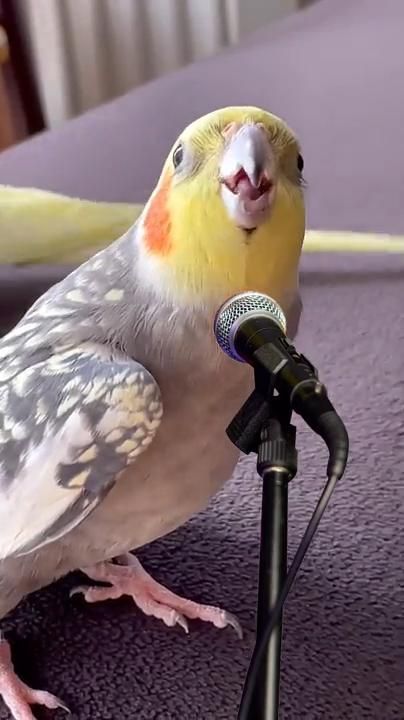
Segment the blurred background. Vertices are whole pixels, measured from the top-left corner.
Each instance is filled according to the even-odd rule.
[[[79,0],[0,0],[0,151],[43,129],[57,127],[69,119],[157,77],[241,42],[251,32],[317,0]]]

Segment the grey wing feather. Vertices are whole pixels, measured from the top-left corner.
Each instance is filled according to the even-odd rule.
[[[111,489],[120,473],[150,445],[160,424],[162,416],[162,401],[158,385],[149,372],[141,365],[133,361],[113,361],[77,348],[68,352],[50,357],[17,373],[0,387],[0,559],[30,552],[60,537],[83,521]]]
[[[303,310],[303,304],[301,296],[299,290],[297,290],[290,301],[289,304],[285,303],[285,308],[287,320],[287,333],[288,337],[292,340],[296,337],[299,327]]]

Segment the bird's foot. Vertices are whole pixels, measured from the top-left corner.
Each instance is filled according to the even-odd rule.
[[[36,720],[30,708],[31,705],[41,705],[51,709],[61,708],[68,712],[68,708],[55,696],[45,691],[35,690],[23,683],[16,674],[13,667],[9,643],[2,637],[0,632],[0,695],[11,713],[11,717],[15,720]]]
[[[110,583],[111,587],[83,586],[73,588],[70,595],[82,593],[86,601],[91,603],[111,599],[116,599],[124,595],[132,597],[137,606],[147,615],[160,619],[168,626],[180,625],[187,634],[189,631],[187,619],[197,619],[211,623],[218,628],[233,627],[239,637],[243,635],[241,625],[235,616],[217,607],[199,604],[181,597],[175,594],[154,580],[143,568],[140,562],[131,553],[117,558],[118,564],[107,562],[102,563],[90,568],[85,568],[81,570],[93,580]]]

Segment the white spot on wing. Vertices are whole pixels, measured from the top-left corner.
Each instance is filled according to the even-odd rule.
[[[0,359],[2,359],[6,358],[11,354],[15,352],[16,350],[14,345],[5,345],[7,346],[0,347]]]
[[[85,423],[84,419],[79,413],[75,413],[68,420],[60,432],[49,437],[28,451],[25,463],[18,475],[3,493],[0,505],[0,526],[2,530],[0,538],[0,558],[6,557],[38,537],[73,503],[77,496],[73,489],[65,488],[56,483],[56,469],[60,463],[68,463],[74,459],[78,449],[83,448],[92,442],[91,434]]]
[[[6,386],[0,387],[0,411],[5,412],[7,408],[8,402],[8,394],[9,394],[7,385]]]
[[[68,316],[72,314],[72,309],[58,305],[52,305],[48,303],[42,303],[39,307],[35,309],[35,315],[39,315],[40,317],[55,318],[64,317]]]
[[[37,327],[37,323],[35,322],[25,322],[27,323],[22,323],[14,328],[13,329],[11,333],[10,333],[13,338],[18,337],[26,333],[28,333],[36,329]]]
[[[7,362],[4,367],[0,372],[0,382],[5,382],[12,379],[17,373],[18,372],[18,368],[7,366]]]
[[[27,369],[18,374],[12,381],[12,387],[15,393],[20,397],[24,397],[27,391],[29,383],[33,375],[35,375],[35,370],[31,368],[27,368]]]
[[[77,289],[67,292],[66,299],[73,302],[79,302],[77,303],[85,302],[86,299],[84,294],[83,294],[81,290]]]
[[[124,292],[122,289],[114,288],[110,290],[105,294],[105,300],[109,301],[110,302],[118,302],[122,300],[124,296]]]
[[[22,440],[28,437],[29,435],[29,431],[27,427],[27,426],[22,423],[15,423],[11,429],[12,437],[17,440]]]
[[[35,335],[29,337],[23,341],[23,347],[28,349],[37,347],[38,345],[38,337],[35,333]]]

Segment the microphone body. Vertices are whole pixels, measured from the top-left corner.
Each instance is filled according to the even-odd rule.
[[[286,321],[283,311],[274,300],[263,294],[250,292],[242,294],[228,300],[219,310],[215,319],[214,328],[217,341],[222,350],[233,359],[250,364],[256,370],[260,370],[269,374],[274,387],[282,398],[285,398],[291,408],[304,419],[311,429],[322,437],[328,448],[330,456],[328,467],[328,475],[342,476],[346,466],[349,442],[345,427],[329,399],[324,385],[319,381],[316,369],[305,356],[299,353],[286,335]]]

